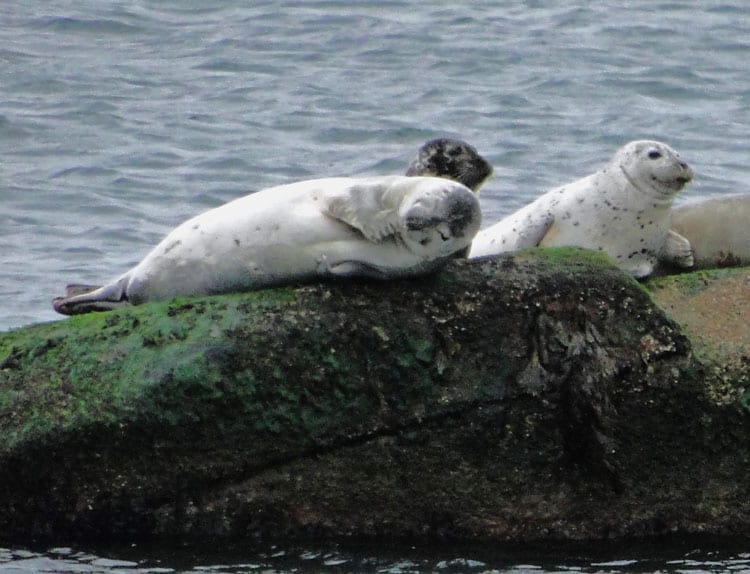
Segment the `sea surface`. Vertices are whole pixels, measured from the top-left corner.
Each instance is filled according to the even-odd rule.
[[[669,574],[750,574],[750,553],[738,551],[730,545],[708,551],[695,544],[680,543],[665,546],[646,544],[601,551],[547,549],[536,551],[527,548],[503,549],[477,549],[443,546],[433,549],[416,547],[396,548],[386,546],[382,548],[361,547],[354,550],[337,548],[329,549],[269,546],[250,550],[239,545],[226,549],[203,550],[185,546],[176,548],[141,548],[137,545],[103,552],[93,552],[64,546],[41,550],[0,548],[0,574],[29,574],[33,573],[70,574],[374,574],[624,574],[648,573]]]
[[[312,177],[401,173],[424,141],[441,135],[467,139],[496,166],[495,174],[481,195],[486,225],[513,211],[547,189],[580,177],[602,166],[619,146],[633,139],[652,138],[670,142],[697,173],[681,199],[750,190],[750,5],[746,0],[600,0],[596,2],[486,2],[313,0],[291,2],[174,0],[8,0],[0,3],[0,330],[59,318],[49,303],[70,282],[100,284],[134,266],[171,228],[197,213],[265,187]]]
[[[596,2],[389,0],[222,1],[172,0],[7,0],[0,3],[0,331],[42,321],[60,320],[49,303],[70,282],[98,284],[122,273],[142,258],[170,229],[195,214],[264,187],[315,177],[402,173],[422,142],[441,135],[467,139],[495,165],[495,174],[480,195],[487,225],[520,207],[544,191],[587,174],[603,165],[619,146],[633,139],[661,139],[676,148],[697,174],[679,201],[750,189],[750,3],[745,0],[600,0]],[[9,549],[0,557],[0,572],[62,572],[138,572],[140,564],[100,566],[71,552],[28,557]],[[747,555],[713,566],[704,548],[700,565],[658,563],[658,571],[747,571]],[[651,571],[651,565],[599,566],[574,562],[559,567],[563,571]],[[229,572],[274,570],[275,566],[228,567]],[[437,560],[417,568],[451,572]],[[301,558],[286,570],[307,571]],[[515,571],[534,570],[537,566],[504,565]]]

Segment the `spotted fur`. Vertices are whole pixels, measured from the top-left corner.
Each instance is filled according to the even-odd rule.
[[[435,270],[457,252],[466,248],[480,227],[481,213],[476,195],[460,183],[432,177],[387,176],[367,178],[333,178],[305,181],[256,192],[199,215],[177,227],[135,267],[102,287],[70,286],[64,296],[53,300],[54,310],[67,315],[112,309],[127,305],[188,295],[204,295],[250,290],[326,277],[362,276],[384,278],[419,275]]]
[[[620,149],[606,166],[591,175],[545,193],[533,202],[479,233],[472,244],[470,258],[538,246],[574,246],[601,251],[611,256],[622,269],[637,277],[650,275],[658,260],[666,260],[683,267],[693,266],[692,249],[685,238],[670,230],[670,209],[675,196],[693,177],[692,170],[671,147],[661,142],[643,140],[628,143]]]

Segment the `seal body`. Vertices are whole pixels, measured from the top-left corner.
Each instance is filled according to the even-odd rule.
[[[472,244],[470,258],[537,246],[576,246],[605,252],[615,260],[622,269],[638,278],[651,274],[658,260],[665,260],[682,267],[690,267],[693,262],[690,244],[685,238],[670,230],[670,209],[675,196],[693,177],[692,171],[673,149],[661,142],[642,140],[628,143],[619,150],[604,168],[579,180],[547,192],[533,202],[479,233]]]
[[[422,274],[436,269],[456,252],[465,248],[479,229],[482,215],[475,194],[463,185],[444,179],[429,177],[388,176],[368,178],[330,178],[305,181],[266,189],[235,200],[190,219],[173,230],[136,266],[103,287],[69,285],[65,296],[53,300],[53,307],[62,314],[75,314],[185,295],[204,295],[248,290],[324,277],[361,276],[389,278]]]
[[[437,138],[427,142],[420,147],[417,154],[408,167],[405,175],[412,176],[430,176],[446,178],[456,181],[477,192],[486,181],[493,174],[493,166],[477,152],[476,148],[464,141],[450,138]]]
[[[675,206],[672,211],[672,230],[687,238],[692,245],[696,268],[710,268],[743,265],[750,265],[750,193],[720,196]]]

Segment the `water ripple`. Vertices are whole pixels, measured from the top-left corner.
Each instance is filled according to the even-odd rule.
[[[0,102],[0,201],[20,238],[0,255],[0,284],[28,296],[0,303],[0,330],[18,325],[18,305],[34,320],[54,319],[47,300],[66,282],[85,279],[68,275],[72,266],[96,282],[124,269],[148,239],[162,236],[183,217],[260,188],[303,178],[401,171],[423,140],[444,135],[467,139],[496,164],[496,175],[485,187],[481,200],[488,224],[549,188],[571,180],[603,164],[625,140],[647,137],[666,139],[681,151],[697,172],[684,198],[748,189],[747,127],[750,123],[750,77],[746,57],[750,42],[750,5],[738,0],[718,3],[637,1],[624,4],[609,0],[585,5],[489,2],[474,6],[429,1],[414,4],[399,0],[378,3],[321,1],[204,4],[192,1],[113,3],[29,0],[0,6],[0,59],[3,63],[3,92]],[[98,223],[86,240],[111,249],[103,258],[65,253],[68,227],[93,216]],[[50,254],[32,262],[34,282],[4,264],[33,249]],[[113,231],[125,226],[137,231],[128,237]]]

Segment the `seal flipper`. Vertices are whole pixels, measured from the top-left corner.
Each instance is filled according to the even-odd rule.
[[[73,284],[70,284],[66,286],[65,296],[63,297],[67,298],[91,292],[102,287],[99,285]]]
[[[354,260],[345,260],[332,263],[328,260],[327,256],[324,255],[318,260],[317,271],[321,276],[348,277],[367,277],[379,279],[387,279],[391,277],[390,270],[374,265]]]
[[[673,230],[670,230],[661,253],[659,254],[659,258],[664,261],[682,268],[689,268],[694,266],[694,255],[692,247],[689,240]]]
[[[340,193],[325,198],[321,210],[326,214],[345,223],[361,232],[367,240],[377,243],[399,231],[401,223],[397,207],[384,205],[382,198],[387,188],[381,182],[366,184],[362,183],[350,186]]]
[[[328,267],[327,272],[337,277],[366,277],[385,280],[393,277],[393,273],[389,273],[390,270],[380,268],[380,267],[359,261],[342,261]]]
[[[101,287],[85,285],[70,285],[66,287],[66,295],[52,299],[52,304],[55,311],[61,314],[68,315],[82,314],[94,311],[107,311],[129,305],[126,289],[130,279],[127,275],[112,283]]]
[[[361,277],[382,280],[390,280],[396,277],[410,277],[419,274],[429,272],[438,268],[447,262],[449,258],[445,257],[423,262],[409,268],[401,269],[391,268],[355,260],[344,260],[332,263],[328,261],[327,257],[323,256],[318,263],[318,273],[324,276],[340,278]]]
[[[515,214],[509,216],[478,234],[470,246],[469,258],[491,255],[536,247],[544,244],[545,239],[549,241],[554,233],[554,216],[549,213],[535,215],[533,213],[520,218]]]

